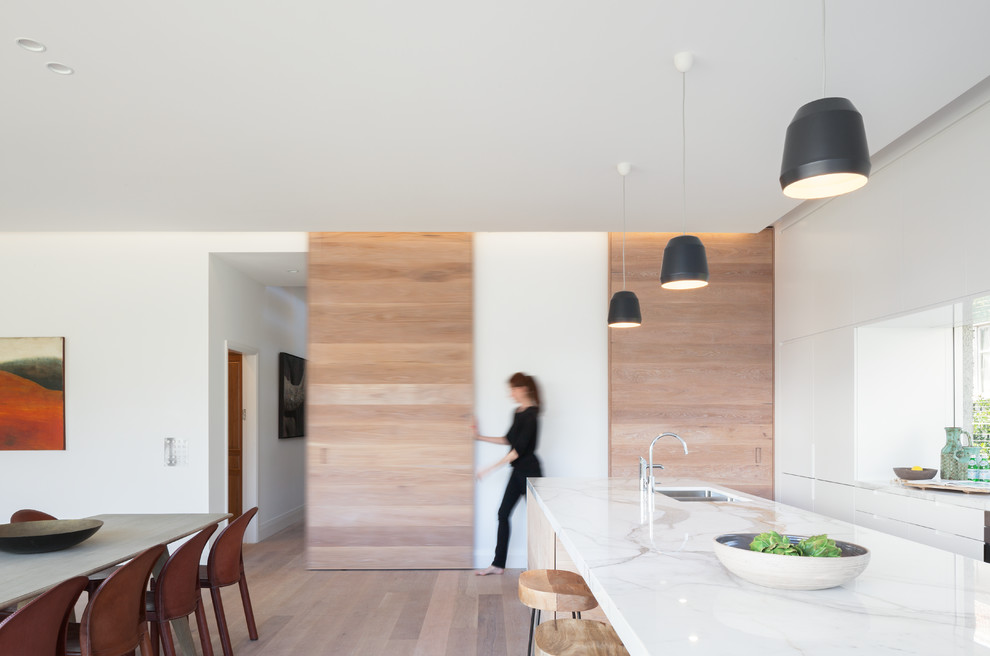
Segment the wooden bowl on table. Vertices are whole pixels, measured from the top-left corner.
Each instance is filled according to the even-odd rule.
[[[0,550],[19,554],[42,553],[64,549],[77,545],[92,536],[103,524],[102,520],[90,519],[76,519],[74,520],[51,520],[20,522],[0,525]]]

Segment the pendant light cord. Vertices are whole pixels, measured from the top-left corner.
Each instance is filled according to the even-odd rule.
[[[682,72],[682,218],[683,228],[682,233],[686,235],[686,72]]]
[[[826,37],[826,0],[822,0],[821,6],[822,14],[822,96],[823,98],[827,97],[826,86],[827,74]]]
[[[626,234],[626,201],[625,180],[626,176],[622,174],[622,211],[623,227],[622,250],[623,283],[623,292],[626,288],[626,260],[625,256]]]

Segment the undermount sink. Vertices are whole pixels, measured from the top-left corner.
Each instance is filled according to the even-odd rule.
[[[679,488],[657,487],[654,491],[681,502],[733,502],[741,500],[737,497],[730,496],[718,490],[710,488]]]

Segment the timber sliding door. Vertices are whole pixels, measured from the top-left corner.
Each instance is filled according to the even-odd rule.
[[[473,359],[472,236],[468,233],[311,233],[309,260],[309,329],[307,465],[307,559],[310,569],[407,569],[472,567],[473,543]]]

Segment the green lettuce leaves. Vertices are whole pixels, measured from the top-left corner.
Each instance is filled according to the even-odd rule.
[[[808,537],[793,545],[788,538],[775,531],[769,531],[756,536],[750,544],[750,550],[766,553],[811,557],[841,557],[841,552],[834,540],[830,539],[825,534]]]

